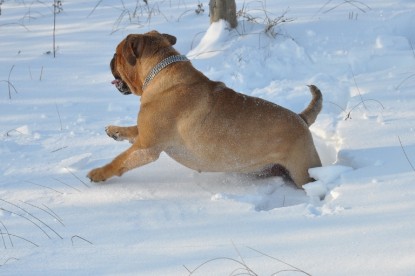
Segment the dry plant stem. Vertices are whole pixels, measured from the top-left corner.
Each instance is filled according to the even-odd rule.
[[[14,68],[15,66],[14,63],[9,71],[8,77],[8,81],[10,84],[10,79],[12,71]],[[9,96],[11,96],[10,93],[10,86],[9,89]]]
[[[11,100],[11,88],[13,88],[13,89],[16,94],[18,93],[16,88],[15,87],[11,82],[10,79],[13,68],[14,70],[15,65],[13,65],[9,71],[8,78],[7,80],[3,80],[0,82],[6,82],[8,84],[8,88],[9,100]]]
[[[101,4],[103,0],[98,1],[97,3],[92,10],[88,15],[87,18],[88,18],[93,14],[97,7]]]
[[[25,241],[32,244],[33,245],[37,247],[38,247],[40,246],[35,243],[25,238],[18,235],[10,234],[8,235]]]
[[[67,186],[75,190],[76,190],[76,191],[81,193],[82,191],[74,187],[73,186],[66,183],[61,180],[60,180],[56,178],[51,178],[58,182]]]
[[[39,184],[26,180],[25,182],[30,184],[45,188],[53,191],[62,195],[64,194],[64,193],[57,190],[53,188],[40,184]]]
[[[42,65],[41,70],[39,78],[39,81],[42,81],[43,71],[43,67]]]
[[[64,130],[63,129],[62,122],[59,110],[57,105],[55,102],[55,105],[58,116],[60,124],[60,131]]]
[[[0,201],[2,201],[19,209],[24,212],[31,217],[36,220],[43,225],[49,229],[56,234],[59,238],[63,239],[63,237],[56,232],[56,231],[43,221],[38,218],[39,217],[34,216],[34,215],[23,208],[15,204],[10,202],[3,199],[0,199]]]
[[[0,267],[7,264],[10,260],[13,260],[18,261],[20,260],[14,257],[9,257],[11,258],[6,259],[4,263],[1,265],[0,266]]]
[[[62,221],[63,221],[62,218],[61,218],[50,208],[44,204],[41,204],[52,213],[58,218]]]
[[[184,264],[183,267],[188,271],[189,275],[192,275],[206,265],[213,262],[223,260],[232,262],[240,265],[241,267],[235,269],[228,275],[244,275],[257,276],[259,275],[248,266],[245,262],[239,251],[236,247],[232,241],[234,248],[241,260],[241,261],[232,258],[226,257],[220,257],[211,259],[202,263],[192,270],[188,269]],[[289,267],[289,269],[283,269],[273,273],[270,275],[274,275],[285,272],[296,272],[311,276],[311,274],[303,270],[288,263],[277,258],[271,256],[253,248],[247,246],[247,248],[260,254],[263,256],[267,257],[276,261]]]
[[[0,228],[0,233],[3,243],[4,249],[7,249],[7,247],[4,239],[2,230]]]
[[[22,201],[19,202],[21,202],[28,205],[40,210],[46,213],[51,216],[51,217],[55,219],[63,226],[65,226],[60,218],[54,214],[40,207],[30,203]]]
[[[33,80],[31,69],[30,65],[29,64],[29,69],[30,79]]]
[[[374,99],[365,99],[367,100],[363,100],[357,104],[353,107],[351,109],[347,114],[347,117],[344,119],[346,120],[350,118],[351,118],[351,112],[360,105],[363,104],[365,106],[366,110],[367,108],[364,103],[368,101],[373,101],[379,104],[382,108],[383,110],[384,108],[383,104],[379,101]]]
[[[22,27],[26,29],[26,31],[30,31],[24,24],[20,23],[6,23],[4,24],[0,24],[0,26],[4,26],[17,25]]]
[[[362,103],[363,103],[364,108],[367,110],[367,108],[365,104],[361,93],[356,80],[355,75],[350,65],[350,70],[351,70],[354,82],[355,85],[357,90]]]
[[[4,223],[0,221],[1,224],[6,231],[7,234],[9,238],[10,243],[12,246],[13,248],[14,246],[14,245],[10,236],[11,236],[11,235],[8,230],[7,227],[3,224]]]
[[[2,210],[6,212],[20,217],[30,222],[38,228],[50,239],[52,239],[42,227],[41,227],[36,223],[32,220],[22,215],[9,210],[5,209],[1,207],[0,210]]]
[[[415,59],[415,52],[412,41],[410,40],[409,39],[409,44],[410,44],[413,56]]]
[[[398,139],[402,150],[405,156],[405,157],[407,160],[413,171],[415,172],[415,168],[409,158],[405,150],[401,141],[400,137],[398,135]]]
[[[77,176],[67,168],[65,167],[66,170],[73,176],[88,188],[90,188],[90,186],[83,181]]]
[[[305,274],[310,276],[312,275],[303,270],[290,264],[279,259],[264,253],[251,247],[247,247],[250,249],[262,255],[277,261],[288,266],[292,268],[294,270],[285,270],[287,271],[297,271]],[[278,273],[284,271],[284,270],[280,270],[282,271],[276,272]]]
[[[379,101],[374,99],[367,99],[365,100],[364,100],[355,105],[348,111],[343,108],[339,105],[333,102],[329,101],[327,101],[327,102],[336,106],[343,111],[346,115],[344,119],[345,120],[351,119],[351,112],[356,108],[365,102],[372,101],[376,102],[377,103],[384,109],[384,108],[383,104]]]
[[[279,33],[275,31],[275,28],[280,25],[294,21],[294,18],[287,18],[286,15],[288,11],[284,11],[281,15],[271,18],[270,15],[275,15],[269,12],[268,12],[266,7],[266,3],[261,1],[257,1],[261,3],[262,7],[261,9],[248,10],[244,2],[242,7],[237,13],[237,17],[240,17],[251,23],[256,24],[264,24],[265,26],[263,32],[270,37],[275,38]],[[251,11],[260,11],[264,13],[265,18],[255,17],[249,13]],[[245,25],[243,20],[242,25],[243,32],[245,32]]]
[[[58,148],[51,151],[51,153],[54,153],[61,150],[68,148],[68,146],[65,146]]]
[[[72,247],[74,244],[74,238],[80,239],[92,245],[93,245],[93,243],[84,238],[77,235],[75,235],[71,237]]]
[[[56,45],[55,41],[56,29],[56,18],[57,14],[58,14],[63,10],[62,5],[62,1],[60,0],[54,0],[53,5],[53,53],[54,59],[56,56]]]
[[[240,258],[242,263],[244,264],[244,268],[243,269],[247,271],[249,274],[252,273],[252,275],[257,275],[246,265],[245,261],[240,253],[240,252],[232,240],[232,244],[234,248],[234,249],[237,253],[239,257]]]
[[[204,262],[192,270],[189,270],[185,265],[184,267],[189,273],[189,275],[191,275],[204,266],[212,262],[218,261],[221,260],[228,260],[232,262],[236,263],[242,266],[243,267],[239,269],[241,270],[245,270],[247,273],[247,275],[253,275],[257,276],[257,274],[250,272],[253,271],[242,262],[232,258],[226,257],[217,257],[219,258],[214,258]]]
[[[399,83],[399,84],[395,89],[397,90],[408,80],[414,77],[415,77],[415,74],[413,74],[407,77]]]
[[[56,25],[56,1],[55,1],[54,5],[54,9],[53,26],[53,55],[55,59],[56,56],[56,52],[55,41]]]
[[[348,4],[360,10],[361,12],[366,13],[366,9],[369,10],[371,10],[371,8],[367,5],[360,1],[348,0],[344,0],[343,2],[338,4],[331,8],[323,12],[324,13],[328,13],[345,4]],[[320,11],[325,8],[328,4],[332,2],[332,0],[328,0],[330,1],[327,1],[319,11]]]

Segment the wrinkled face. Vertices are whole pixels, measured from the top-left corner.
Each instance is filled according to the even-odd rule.
[[[170,47],[176,43],[176,37],[166,34],[161,34],[156,31],[152,31],[142,35],[138,34],[128,35],[117,47],[116,51],[110,63],[111,71],[114,77],[112,84],[124,95],[134,94],[138,95],[142,95],[142,83],[151,68],[143,68],[142,64],[146,64],[146,59],[157,59],[156,55],[159,49],[163,48]],[[141,71],[145,69],[148,71],[143,72]]]
[[[128,86],[122,79],[120,75],[117,71],[115,67],[116,60],[117,56],[115,53],[110,63],[110,67],[113,75],[115,79],[111,82],[123,95],[128,95],[132,93],[130,88]]]

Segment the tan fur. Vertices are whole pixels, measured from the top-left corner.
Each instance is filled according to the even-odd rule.
[[[153,31],[142,35],[130,35],[119,44],[116,50],[116,55],[111,63],[113,75],[124,86],[123,90],[141,96],[141,106],[136,126],[126,127],[109,126],[106,130],[109,136],[117,140],[129,140],[133,145],[104,167],[92,170],[87,176],[94,182],[103,181],[113,176],[121,176],[124,172],[156,160],[161,152],[165,152],[176,161],[188,167],[201,172],[225,172],[258,173],[264,172],[274,165],[282,166],[299,188],[312,180],[307,173],[309,168],[321,166],[308,126],[313,123],[321,109],[322,96],[317,87],[309,86],[313,96],[312,102],[300,115],[270,102],[238,93],[227,87],[222,83],[211,81],[188,62],[176,62],[163,69],[149,84],[143,92],[142,87],[143,81],[150,70],[166,57],[179,54],[172,46],[177,40],[172,36]]]

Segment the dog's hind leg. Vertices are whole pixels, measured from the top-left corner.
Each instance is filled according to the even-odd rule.
[[[127,140],[131,143],[134,143],[135,140],[138,135],[138,128],[137,126],[123,127],[110,125],[105,128],[107,135],[117,141],[120,141]]]
[[[284,160],[282,164],[288,171],[290,177],[298,188],[302,188],[303,185],[308,183],[314,181],[309,175],[308,170],[315,167],[321,167],[321,163],[320,159],[316,150],[310,141],[304,141],[303,139],[299,139],[295,144],[291,150],[288,158]]]
[[[289,172],[289,174],[291,178],[298,188],[302,188],[303,185],[313,181],[315,180],[313,179],[309,176],[308,169],[316,167],[320,167],[321,165],[320,158],[319,160],[318,156],[314,157],[310,157],[304,156],[305,157],[301,160],[296,160],[294,164],[290,163],[292,164],[287,165],[287,168]]]
[[[109,178],[113,176],[120,176],[127,171],[144,165],[157,160],[161,152],[162,151],[154,148],[150,148],[146,149],[140,148],[139,142],[137,140],[131,147],[119,155],[106,165],[102,167],[94,169],[89,172],[87,176],[91,181],[96,182],[104,181]]]

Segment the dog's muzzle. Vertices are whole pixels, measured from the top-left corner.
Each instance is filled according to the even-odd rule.
[[[123,95],[128,95],[132,93],[130,89],[126,83],[120,79],[116,79],[111,82]]]

